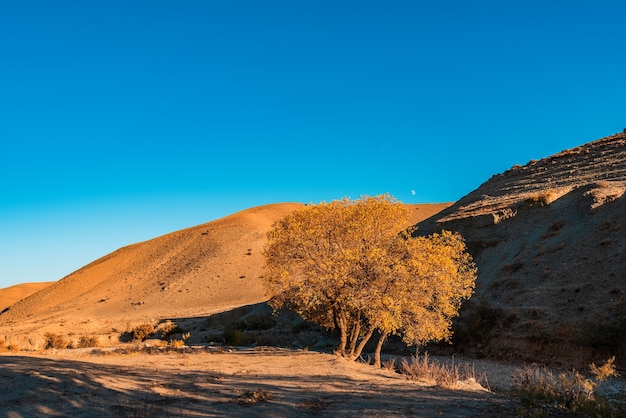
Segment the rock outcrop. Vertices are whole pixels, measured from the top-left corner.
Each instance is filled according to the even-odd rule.
[[[443,229],[457,231],[463,235],[479,269],[476,294],[464,308],[462,316],[458,322],[456,342],[459,348],[488,355],[574,364],[609,355],[624,356],[626,342],[626,200],[623,196],[626,189],[626,133],[621,133],[520,166],[515,166],[502,174],[496,175],[446,210],[418,224],[418,234],[426,235]]]

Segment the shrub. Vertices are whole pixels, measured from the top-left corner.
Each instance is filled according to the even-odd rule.
[[[64,339],[62,335],[49,332],[44,335],[45,343],[44,349],[65,349],[70,345],[68,341]]]
[[[186,342],[189,338],[190,337],[190,333],[188,332],[183,334],[179,340],[177,339],[173,339],[168,342],[168,346],[172,348],[179,348],[184,347]]]
[[[614,357],[605,362],[604,366],[598,367],[592,363],[590,368],[596,379],[588,379],[574,369],[568,372],[562,373],[557,376],[543,366],[525,366],[514,374],[513,393],[527,406],[534,408],[542,408],[559,407],[588,416],[597,416],[604,417],[623,416],[618,406],[612,404],[605,398],[595,393],[599,383],[606,379],[617,375],[614,365]]]
[[[172,335],[177,334],[185,334],[187,331],[176,324],[168,320],[159,327],[159,329],[161,333],[162,339],[169,339]]]
[[[81,336],[77,344],[77,348],[82,348],[99,347],[100,345],[98,337],[94,336]]]
[[[550,194],[548,193],[539,193],[529,196],[526,200],[527,204],[531,206],[537,206],[541,207],[546,206],[550,203]]]
[[[400,364],[400,373],[413,380],[424,381],[433,381],[439,386],[445,388],[452,388],[459,382],[463,380],[472,379],[478,381],[474,368],[466,366],[462,367],[454,363],[454,360],[446,363],[431,360],[427,352],[422,355],[413,356],[410,362],[403,358]]]
[[[149,336],[155,332],[154,326],[151,324],[146,323],[136,326],[131,332],[133,340],[143,341]]]
[[[270,400],[272,396],[270,392],[263,390],[256,390],[252,391],[246,391],[238,397],[239,404],[252,404],[262,402],[266,402]]]

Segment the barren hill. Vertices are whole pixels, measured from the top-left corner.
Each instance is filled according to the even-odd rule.
[[[29,296],[50,285],[55,282],[34,282],[32,283],[24,283],[0,289],[0,311],[1,311],[18,301]]]
[[[464,236],[479,268],[479,277],[475,296],[465,307],[463,317],[458,326],[457,341],[463,348],[474,352],[509,357],[555,361],[585,360],[605,355],[625,355],[626,338],[626,200],[623,196],[626,186],[626,133],[620,133],[509,170],[493,177],[449,208],[419,224],[419,234],[426,234],[443,229],[458,231]]]
[[[297,203],[283,203],[252,208],[218,220],[172,233],[144,242],[124,247],[97,260],[38,292],[12,305],[0,314],[0,335],[23,335],[25,340],[33,340],[32,336],[41,336],[45,332],[58,332],[71,333],[86,332],[109,336],[113,330],[122,331],[135,324],[163,319],[207,315],[267,300],[260,278],[263,263],[262,250],[266,237],[266,233],[274,222],[304,205]],[[413,211],[412,222],[417,222],[433,215],[450,204],[410,205]]]

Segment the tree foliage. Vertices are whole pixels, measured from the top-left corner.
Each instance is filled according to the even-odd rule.
[[[270,302],[275,309],[285,306],[291,308],[303,317],[330,329],[337,329],[340,337],[338,353],[355,360],[376,331],[380,336],[376,350],[376,362],[380,364],[380,351],[387,337],[395,334],[400,335],[407,344],[421,344],[434,340],[448,339],[451,335],[451,319],[457,315],[461,302],[472,295],[476,274],[476,269],[460,235],[446,231],[427,237],[410,237],[409,208],[388,195],[383,195],[355,200],[345,199],[306,207],[287,216],[276,223],[268,233],[268,241],[264,249],[265,263],[264,282],[272,298]]]

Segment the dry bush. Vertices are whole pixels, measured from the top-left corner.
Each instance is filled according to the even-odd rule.
[[[596,379],[588,379],[574,369],[568,372],[562,373],[557,376],[543,366],[529,365],[517,370],[514,376],[513,393],[527,406],[533,408],[563,408],[587,416],[610,417],[624,416],[624,411],[622,407],[610,403],[607,399],[596,393],[596,389],[600,383],[607,378],[617,376],[614,365],[614,357],[606,361],[603,366],[599,367],[592,363],[590,368]]]
[[[94,336],[81,336],[76,346],[78,348],[84,348],[99,347],[100,343],[98,337]]]
[[[148,336],[152,335],[155,331],[155,327],[151,324],[146,323],[136,326],[131,332],[133,340],[144,341]]]
[[[606,361],[604,365],[597,367],[595,363],[591,363],[590,368],[591,373],[595,376],[597,381],[600,382],[612,377],[619,377],[614,364],[615,360],[615,355]]]
[[[382,362],[382,367],[383,369],[395,371],[396,369],[396,362],[395,358],[389,358],[391,359]]]
[[[472,379],[476,381],[483,380],[478,378],[473,367],[465,366],[462,367],[454,362],[454,359],[448,362],[443,363],[430,359],[428,353],[424,353],[423,355],[413,356],[409,362],[407,359],[402,359],[399,372],[404,375],[413,380],[434,382],[439,386],[443,388],[453,388],[459,382],[465,380]]]
[[[69,348],[70,344],[62,335],[49,332],[44,335],[45,343],[44,349],[62,349]]]
[[[161,338],[166,340],[170,338],[173,334],[185,334],[187,331],[171,321],[167,319],[167,321],[160,325],[157,329],[161,334]]]
[[[175,348],[179,348],[184,347],[186,342],[189,338],[191,333],[187,332],[181,336],[181,339],[173,339],[168,342],[168,347]]]
[[[238,397],[238,402],[241,404],[253,404],[261,402],[265,402],[269,401],[272,397],[271,393],[267,391],[263,390],[255,390],[253,391],[246,391]]]
[[[551,197],[550,193],[545,192],[547,193],[540,193],[534,194],[528,197],[527,197],[526,201],[528,205],[533,206],[537,206],[541,207],[546,206],[551,202]]]

